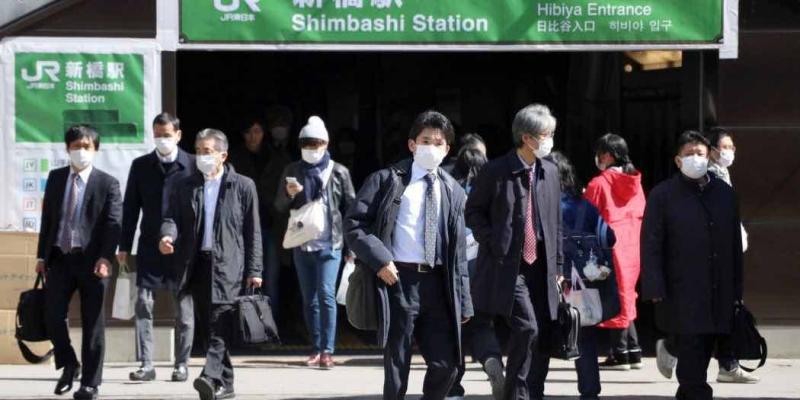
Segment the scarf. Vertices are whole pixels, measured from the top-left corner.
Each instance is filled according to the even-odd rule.
[[[326,152],[325,156],[316,164],[307,163],[306,161],[300,160],[300,169],[303,175],[304,188],[303,193],[305,193],[305,202],[307,203],[318,199],[322,197],[323,183],[321,175],[324,170],[328,168],[331,158],[329,152]]]

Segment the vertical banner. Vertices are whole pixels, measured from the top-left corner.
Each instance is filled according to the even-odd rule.
[[[84,40],[56,38],[14,38],[0,44],[0,71],[2,78],[0,109],[2,141],[0,173],[5,184],[0,188],[0,229],[14,231],[39,231],[41,203],[49,171],[68,165],[68,157],[63,137],[65,130],[74,124],[86,124],[96,129],[100,136],[100,144],[94,165],[116,177],[124,190],[129,168],[133,159],[153,149],[152,130],[149,122],[161,109],[161,79],[159,50],[155,41],[98,39]]]

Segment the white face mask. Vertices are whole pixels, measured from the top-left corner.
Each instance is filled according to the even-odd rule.
[[[446,154],[439,147],[431,145],[420,145],[416,145],[416,150],[414,154],[414,161],[424,169],[431,171],[437,168],[443,160]]]
[[[696,155],[692,155],[681,158],[681,172],[686,176],[692,179],[699,179],[707,174],[708,158],[702,156]]]
[[[537,139],[539,143],[539,148],[536,150],[534,150],[535,156],[540,159],[548,156],[551,152],[554,146],[554,139],[551,137],[543,139]]]
[[[600,163],[599,158],[597,155],[594,158],[594,162],[599,171],[603,171],[607,168],[602,164]]]
[[[77,150],[70,150],[69,153],[71,163],[76,169],[83,170],[91,165],[95,154],[95,152],[84,149]]]
[[[326,148],[325,147],[317,149],[301,149],[301,157],[306,163],[314,165],[319,163],[322,160],[326,153]]]
[[[175,138],[171,137],[159,137],[154,139],[155,141],[156,148],[161,155],[169,155],[173,153],[177,146],[177,142]]]
[[[218,164],[218,160],[217,156],[212,154],[206,155],[200,155],[196,156],[196,164],[199,171],[205,176],[210,176],[214,173],[217,168]]]
[[[720,156],[718,162],[721,166],[726,168],[731,166],[734,162],[735,154],[733,150],[721,150],[720,152]]]

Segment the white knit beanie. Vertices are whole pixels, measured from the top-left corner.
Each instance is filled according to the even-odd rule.
[[[317,116],[312,116],[308,119],[308,123],[301,129],[299,136],[300,139],[306,138],[310,138],[322,140],[328,143],[329,139],[328,132],[322,119]]]

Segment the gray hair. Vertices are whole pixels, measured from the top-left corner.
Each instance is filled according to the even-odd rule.
[[[225,134],[221,131],[216,129],[211,128],[207,128],[200,131],[197,135],[195,140],[195,144],[203,140],[211,139],[215,139],[215,144],[214,148],[219,152],[227,152],[229,147],[228,140]]]
[[[535,136],[540,135],[552,135],[556,128],[556,120],[547,106],[538,103],[526,106],[517,113],[512,124],[512,132],[514,144],[518,147],[522,145],[522,135],[527,134]]]

